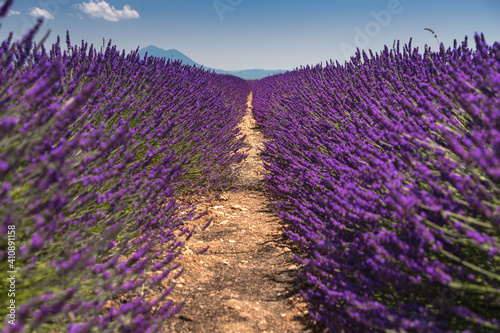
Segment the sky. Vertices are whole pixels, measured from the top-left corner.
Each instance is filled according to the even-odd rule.
[[[43,16],[45,20],[43,27],[37,36],[40,40],[47,30],[52,30],[47,43],[51,45],[59,34],[64,42],[67,29],[74,44],[84,41],[101,46],[103,38],[109,40],[121,50],[131,51],[139,47],[154,45],[164,49],[177,49],[195,61],[207,67],[229,70],[260,69],[290,69],[338,60],[341,64],[353,55],[357,47],[366,50],[380,51],[386,44],[391,48],[395,39],[404,44],[413,38],[412,45],[422,48],[427,44],[435,49],[439,44],[427,28],[434,30],[439,40],[447,47],[452,45],[454,38],[461,42],[467,34],[472,41],[475,32],[483,32],[488,43],[500,42],[500,0],[284,0],[280,1],[268,0],[16,0],[8,17],[1,19],[0,39],[4,40],[11,30],[18,39],[32,27],[37,17]]]

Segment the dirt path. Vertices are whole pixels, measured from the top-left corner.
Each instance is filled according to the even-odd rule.
[[[249,94],[247,113],[241,124],[242,133],[247,135],[246,146],[251,149],[248,157],[242,164],[232,188],[217,199],[204,204],[214,221],[208,229],[194,236],[188,243],[182,259],[185,270],[173,295],[177,299],[187,299],[186,303],[180,314],[168,321],[165,328],[165,332],[311,332],[315,331],[307,314],[307,309],[298,292],[299,284],[292,245],[285,239],[278,218],[274,215],[266,197],[266,191],[262,174],[263,167],[257,147],[261,145],[262,135],[258,130],[251,112],[252,95]],[[200,256],[195,253],[207,246],[211,246],[209,250]]]

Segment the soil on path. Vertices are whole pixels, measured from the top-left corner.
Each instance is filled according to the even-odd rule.
[[[294,258],[296,251],[284,236],[283,229],[278,218],[274,214],[266,196],[262,163],[259,150],[263,137],[256,126],[251,107],[252,95],[249,94],[247,112],[240,126],[246,137],[245,145],[250,149],[248,158],[243,162],[235,177],[230,189],[210,202],[201,204],[200,210],[208,209],[209,214],[195,223],[202,226],[209,217],[214,219],[210,227],[192,237],[183,252],[182,264],[186,270],[177,281],[172,297],[177,300],[186,300],[183,310],[177,315],[166,322],[164,332],[317,332],[308,314],[306,305],[299,294],[300,282],[297,277],[298,268]],[[196,252],[210,245],[210,250],[199,256]]]

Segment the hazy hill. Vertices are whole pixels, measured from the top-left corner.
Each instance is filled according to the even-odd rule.
[[[260,79],[264,77],[272,75],[287,72],[284,70],[270,70],[256,69],[252,69],[237,71],[228,71],[220,70],[216,69],[215,72],[218,73],[225,74],[229,74],[240,77],[244,79],[250,80],[253,79]]]
[[[146,47],[139,50],[139,53],[143,58],[146,53],[151,56],[151,55],[159,58],[170,58],[174,60],[181,60],[184,64],[195,65],[201,67],[201,65],[197,63],[182,53],[175,49],[165,50],[152,45]]]
[[[151,45],[146,47],[139,50],[139,54],[143,57],[147,53],[151,56],[162,58],[170,58],[174,60],[181,60],[185,64],[194,65],[200,67],[202,66],[181,52],[175,49],[165,50],[155,46]],[[217,73],[222,74],[229,74],[240,77],[244,79],[260,79],[267,76],[287,72],[284,70],[271,70],[255,69],[251,69],[236,71],[227,71],[219,69],[215,69],[207,67],[203,67],[209,70],[213,70]]]

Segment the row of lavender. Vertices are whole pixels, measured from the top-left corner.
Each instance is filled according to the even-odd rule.
[[[304,266],[303,278],[311,285],[303,293],[311,308],[311,315],[333,331],[362,332],[372,331],[429,332],[460,331],[476,332],[497,331],[500,327],[500,44],[487,45],[483,36],[476,36],[476,50],[469,49],[466,41],[447,50],[418,52],[411,44],[369,55],[359,52],[344,65],[330,63],[325,66],[307,67],[258,81],[254,86],[254,114],[268,138],[263,156],[268,173],[267,182],[277,211],[287,224],[289,237],[300,244],[309,255],[301,261]]]
[[[186,220],[195,218],[192,209],[184,208],[175,196],[204,190],[222,183],[231,170],[230,165],[245,158],[240,150],[243,146],[237,125],[244,113],[248,86],[240,78],[213,74],[200,69],[151,57],[140,58],[136,52],[126,54],[109,45],[101,52],[83,42],[81,46],[72,46],[68,35],[66,48],[62,48],[59,42],[48,51],[32,42],[38,26],[21,41],[4,40],[0,48],[0,266],[2,272],[0,304],[4,332],[68,330],[72,332],[108,331],[137,332],[159,330],[163,321],[179,311],[180,306],[166,299],[175,284],[168,282],[182,271],[175,262],[184,241],[194,232],[182,226]],[[9,271],[17,271],[9,281],[3,274]]]

